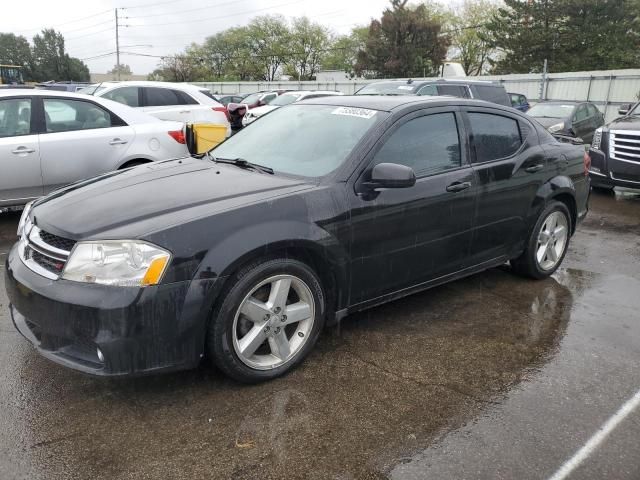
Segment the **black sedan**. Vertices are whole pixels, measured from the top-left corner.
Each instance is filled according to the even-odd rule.
[[[187,158],[139,166],[68,186],[33,203],[24,211],[19,228],[20,239],[7,256],[5,274],[11,314],[16,328],[48,359],[94,375],[126,375],[196,367],[205,355],[231,377],[248,383],[274,378],[296,366],[309,353],[326,323],[335,323],[346,315],[509,262],[515,271],[535,279],[549,277],[561,263],[578,222],[586,215],[589,184],[583,147],[558,142],[539,125],[513,109],[471,100],[431,97],[360,97],[326,97],[285,106],[219,145],[203,158]]]
[[[536,104],[527,111],[527,115],[533,117],[552,133],[565,135],[580,138],[586,143],[591,143],[596,129],[600,127],[604,124],[604,116],[595,105],[589,102],[571,102],[549,101]]]

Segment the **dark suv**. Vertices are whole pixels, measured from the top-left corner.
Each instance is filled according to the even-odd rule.
[[[619,114],[624,115],[603,127],[597,129],[594,135],[590,150],[591,163],[590,172],[591,180],[594,188],[610,190],[617,186],[640,189],[640,104],[630,105],[620,107]]]
[[[516,272],[538,279],[550,276],[561,263],[578,222],[586,215],[589,186],[583,146],[557,142],[543,127],[511,108],[471,100],[421,97],[336,96],[304,101],[274,110],[260,128],[244,129],[201,158],[184,158],[127,169],[68,186],[41,199],[25,210],[19,225],[20,240],[7,256],[5,272],[11,316],[16,327],[45,357],[66,366],[97,375],[127,375],[196,367],[205,354],[230,377],[252,383],[277,377],[300,363],[313,347],[325,323],[335,323],[346,315],[509,262]]]
[[[355,95],[409,95],[432,96],[451,96],[464,98],[484,100],[501,105],[512,106],[511,99],[502,85],[486,81],[440,79],[427,81],[415,81],[410,79],[406,81],[383,81],[370,84],[357,91]]]

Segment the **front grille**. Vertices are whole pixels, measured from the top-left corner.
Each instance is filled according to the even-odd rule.
[[[21,256],[26,266],[40,275],[54,280],[58,279],[63,270],[72,249],[76,242],[41,230],[36,226],[32,226],[27,236],[21,240],[20,245]]]
[[[624,131],[610,131],[610,157],[614,159],[629,163],[636,163],[640,164],[640,132]]]
[[[75,245],[76,241],[69,239],[64,238],[47,232],[40,229],[39,233],[39,237],[47,244],[53,247],[70,252]]]
[[[61,273],[64,267],[65,263],[59,260],[52,258],[32,249],[28,247],[29,250],[27,254],[29,255],[32,260],[46,270],[57,275]]]

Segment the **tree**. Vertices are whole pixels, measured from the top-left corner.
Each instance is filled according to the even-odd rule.
[[[443,14],[435,5],[423,3],[417,6],[407,6],[408,0],[391,0],[391,7],[384,10],[381,20],[373,20],[369,27],[369,34],[364,49],[359,52],[355,70],[359,74],[370,76],[395,77],[407,77],[437,74],[438,67],[444,62],[451,38],[442,33]]]
[[[31,48],[27,39],[23,36],[17,36],[12,33],[0,33],[0,64],[6,64],[23,66],[23,76],[25,80],[32,80],[32,74],[31,69],[32,59]]]
[[[540,72],[546,58],[551,72],[600,69],[628,68],[637,66],[639,41],[638,1],[632,0],[505,0],[505,7],[499,9],[487,25],[487,37],[492,45],[502,51],[502,58],[494,62],[495,73],[519,73]]]
[[[122,64],[118,65],[114,65],[113,69],[108,71],[107,72],[108,75],[113,75],[115,80],[116,76],[117,78],[118,73],[122,76],[131,76],[132,74],[131,67],[126,64]]]
[[[66,53],[64,38],[61,33],[57,32],[53,29],[44,29],[41,33],[33,36],[32,63],[33,79],[37,81],[42,81],[53,80],[62,81],[66,80],[73,81],[88,81],[90,78],[88,67],[79,59],[71,57]]]
[[[328,29],[316,23],[311,22],[308,17],[301,17],[293,20],[291,29],[289,33],[289,38],[288,47],[290,51],[286,58],[287,69],[287,73],[299,80],[312,80],[320,68],[321,63],[326,54],[331,42]]]
[[[498,5],[490,0],[466,0],[459,10],[452,12],[451,25],[450,29],[452,41],[450,59],[460,63],[468,76],[486,74],[490,66],[489,61],[496,53],[496,48],[489,39],[486,26],[498,12]]]
[[[196,81],[198,76],[198,71],[201,67],[193,57],[185,53],[163,57],[161,60],[160,67],[153,72],[152,76],[161,78],[165,81],[180,82],[187,82]]]
[[[247,32],[251,55],[256,58],[256,63],[261,67],[260,80],[273,81],[279,76],[286,57],[290,39],[290,33],[286,20],[280,15],[268,15],[254,18],[248,26]]]
[[[364,49],[368,35],[368,27],[358,27],[353,29],[350,35],[339,36],[333,40],[329,51],[322,62],[322,68],[328,70],[339,70],[343,71],[351,77],[355,77],[355,67],[357,60],[359,51]]]

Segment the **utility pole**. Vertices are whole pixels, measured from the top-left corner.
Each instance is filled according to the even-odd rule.
[[[117,8],[114,9],[115,13],[115,20],[116,42],[116,62],[117,76],[117,80],[121,80],[120,63],[120,58],[119,35],[118,11],[118,9]]]
[[[546,90],[545,85],[547,81],[547,77],[548,63],[546,57],[544,60],[542,76],[539,91],[539,100],[541,101],[546,100]]]

